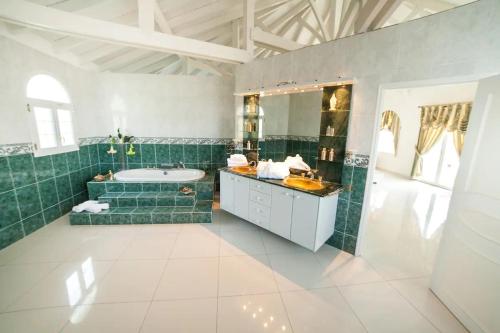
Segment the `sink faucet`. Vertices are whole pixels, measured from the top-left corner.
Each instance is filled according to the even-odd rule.
[[[315,178],[315,174],[319,171],[316,169],[312,169],[308,172],[308,176],[309,175],[311,180],[313,180]]]
[[[179,163],[178,161],[178,168],[182,168],[185,169],[186,168],[184,162],[180,161]]]

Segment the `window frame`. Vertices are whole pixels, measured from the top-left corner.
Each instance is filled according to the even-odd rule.
[[[30,130],[33,144],[33,150],[35,157],[57,154],[79,150],[79,146],[78,146],[74,128],[74,112],[72,104],[63,103],[31,98],[27,98],[28,103],[27,105],[27,109],[30,114],[31,132]],[[41,107],[50,109],[54,120],[57,147],[41,148],[40,141],[40,136],[38,130],[37,122],[35,114],[33,110],[34,107]],[[68,110],[71,115],[71,124],[73,132],[73,137],[74,143],[71,145],[63,145],[61,139],[61,132],[59,122],[58,109]]]
[[[65,86],[61,80],[52,74],[44,71],[40,72],[39,71],[31,73],[25,87],[25,96],[27,101],[26,110],[30,113],[29,122],[30,135],[32,140],[33,152],[35,157],[50,155],[80,150],[79,149],[78,139],[75,131],[74,116],[74,111],[71,98]],[[28,97],[28,87],[31,80],[40,75],[45,75],[56,81],[64,91],[70,103],[59,102],[48,100]],[[40,141],[40,136],[38,130],[38,126],[34,110],[34,107],[38,107],[47,108],[51,110],[54,121],[56,140],[57,146],[49,148],[41,148]],[[57,109],[69,110],[71,117],[71,125],[73,133],[73,144],[64,146],[61,141],[61,134]]]

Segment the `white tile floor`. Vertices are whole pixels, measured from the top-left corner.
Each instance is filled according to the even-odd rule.
[[[426,279],[385,280],[364,258],[356,258],[326,245],[314,254],[222,211],[215,210],[213,225],[98,226],[90,227],[68,226],[68,219],[64,217],[0,252],[0,332],[45,332],[121,332],[173,332],[177,333],[216,332],[296,332],[464,332],[462,328],[428,290]]]

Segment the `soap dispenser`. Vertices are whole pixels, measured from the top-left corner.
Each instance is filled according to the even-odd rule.
[[[326,160],[327,151],[325,147],[323,147],[321,151],[321,154],[320,159],[324,161],[325,160]]]
[[[333,148],[332,147],[329,151],[328,161],[329,159],[329,161],[333,161],[335,157],[335,152]]]

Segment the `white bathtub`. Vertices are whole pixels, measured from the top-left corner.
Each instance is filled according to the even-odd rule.
[[[117,172],[115,175],[115,179],[119,181],[130,182],[146,182],[150,181],[155,182],[183,182],[199,180],[205,176],[205,172],[203,170],[193,169],[131,169]]]

